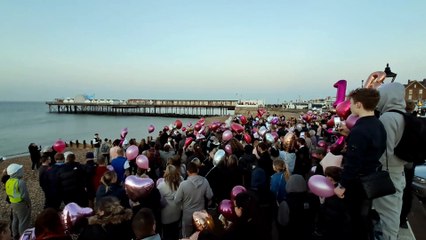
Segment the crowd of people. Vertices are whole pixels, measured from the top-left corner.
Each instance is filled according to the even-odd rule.
[[[261,112],[254,116],[235,116],[217,127],[203,126],[203,119],[196,123],[203,128],[188,125],[185,130],[179,126],[170,129],[166,126],[155,139],[149,137],[140,141],[115,139],[110,146],[96,134],[94,152],[87,152],[86,159],[79,159],[71,152],[44,154],[32,162],[34,168],[39,167],[39,182],[45,196],[44,211],[36,218],[32,239],[94,239],[272,239],[274,234],[280,239],[397,239],[399,226],[405,224],[406,216],[401,215],[403,194],[405,185],[404,162],[393,154],[393,149],[402,135],[401,126],[403,119],[401,115],[386,111],[395,108],[405,111],[403,85],[392,83],[377,90],[363,88],[352,91],[349,95],[352,113],[360,117],[351,130],[341,123],[336,132],[328,131],[327,123],[333,114],[309,112],[310,117],[288,118]],[[22,177],[22,165],[10,164],[7,168],[8,179],[3,178],[12,212],[11,232],[14,240],[20,238],[30,226],[31,200]],[[360,183],[360,177],[376,171],[387,159],[388,169],[396,189],[395,194],[372,200],[367,199]],[[313,174],[325,175],[335,187],[335,195],[327,198],[318,197],[309,191],[307,183]],[[71,203],[93,209],[93,215],[83,217],[64,225],[64,217],[60,214],[64,206]],[[126,149],[133,145],[137,146],[140,154],[146,156],[149,161],[149,168],[140,168],[134,159],[126,158]],[[207,224],[201,230],[196,225],[193,214],[206,209],[217,224]],[[242,186],[247,190],[237,194],[232,200],[232,213],[228,214],[222,208],[223,201],[230,199],[230,193],[235,186]],[[328,154],[343,154],[343,163],[332,166],[323,167],[320,161]],[[330,147],[337,139],[338,135],[346,136],[346,147],[338,152],[329,153]],[[146,181],[125,183],[130,176],[153,179],[154,188]],[[0,222],[0,239],[7,239],[8,232],[7,223]],[[378,216],[381,229],[373,231],[372,215]],[[230,129],[234,130],[230,139],[224,138],[223,132]],[[242,126],[243,131],[231,127],[232,123]],[[379,117],[375,115],[375,110],[381,111]],[[372,205],[377,214],[373,214]]]

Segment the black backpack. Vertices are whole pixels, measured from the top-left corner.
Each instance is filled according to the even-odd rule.
[[[401,139],[397,146],[395,147],[394,152],[395,155],[403,160],[408,162],[412,162],[416,164],[423,164],[426,158],[426,119],[419,118],[409,113],[405,113],[401,111],[397,110],[391,110],[388,112],[395,112],[403,115],[405,123],[404,131]]]

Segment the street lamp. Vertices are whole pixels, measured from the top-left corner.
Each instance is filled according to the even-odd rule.
[[[386,78],[392,78],[391,82],[394,82],[395,78],[396,78],[397,74],[392,72],[389,66],[389,64],[388,62],[384,71],[386,74]]]

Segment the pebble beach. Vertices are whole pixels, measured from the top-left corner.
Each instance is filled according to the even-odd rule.
[[[43,210],[44,200],[44,194],[42,190],[39,185],[38,174],[38,170],[31,171],[31,161],[29,155],[27,156],[22,156],[8,159],[0,162],[0,170],[4,173],[8,165],[12,163],[23,165],[24,173],[24,179],[27,185],[30,196],[32,203],[32,207],[31,220],[32,224],[33,224],[38,214]],[[0,193],[0,220],[10,220],[10,204],[6,202],[6,197],[5,188],[2,183]],[[73,152],[76,156],[78,161],[83,164],[85,163],[85,156],[86,152],[93,151],[90,147],[83,149],[81,145],[80,148],[78,148],[74,147],[67,147],[65,151],[69,151]]]

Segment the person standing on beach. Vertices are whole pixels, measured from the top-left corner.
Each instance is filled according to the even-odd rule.
[[[369,215],[372,205],[372,201],[368,199],[362,186],[360,177],[372,174],[381,166],[380,159],[386,149],[386,142],[387,136],[386,131],[381,121],[375,117],[374,111],[380,99],[380,95],[378,91],[374,89],[361,88],[353,91],[349,94],[350,102],[350,107],[352,114],[358,115],[359,118],[348,134],[349,130],[342,125],[339,130],[342,135],[347,135],[347,151],[343,158],[344,166],[342,173],[340,182],[334,190],[335,194],[340,198],[344,199],[345,205],[349,212],[352,229],[350,236],[344,236],[344,238],[358,240],[364,240],[371,239],[372,235],[372,223]]]
[[[33,171],[37,169],[40,165],[40,160],[41,156],[39,147],[34,143],[31,143],[28,147],[32,164],[31,168]]]
[[[63,201],[65,205],[72,202],[76,203],[82,207],[88,207],[88,196],[86,190],[86,174],[81,164],[75,161],[76,157],[73,153],[69,153],[66,158],[66,163],[59,169],[58,174],[58,180],[60,188]]]
[[[47,179],[44,181],[46,181],[48,185],[46,189],[46,199],[45,208],[53,208],[57,210],[59,210],[62,200],[58,176],[58,173],[63,166],[64,164],[65,159],[64,154],[60,153],[56,153],[54,159],[55,159],[55,163],[47,170],[46,175]]]
[[[100,150],[101,142],[102,142],[101,138],[100,138],[98,133],[95,133],[94,138],[92,141],[94,149],[94,158],[97,159],[100,154]]]
[[[110,143],[107,138],[105,138],[103,143],[101,145],[101,151],[100,149],[102,156],[98,156],[97,159],[97,160],[101,158],[99,157],[104,157],[106,159],[107,163],[108,166],[110,163],[110,150],[111,146]]]
[[[18,164],[12,163],[7,168],[7,173],[10,177],[7,181],[5,186],[7,195],[11,203],[12,213],[12,223],[11,227],[13,236],[14,239],[18,239],[23,233],[30,225],[31,221],[31,202],[26,184],[23,179],[23,166]]]

